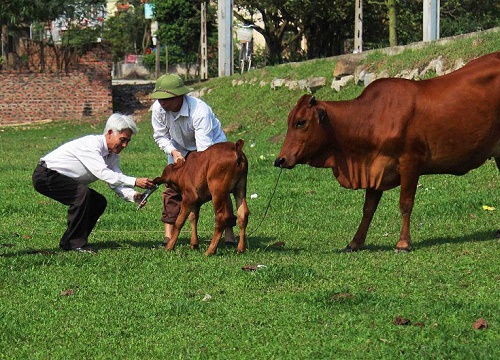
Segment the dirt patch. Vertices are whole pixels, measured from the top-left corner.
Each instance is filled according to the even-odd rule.
[[[154,84],[128,84],[124,85],[112,85],[113,105],[113,112],[118,112],[129,115],[141,116],[148,112],[149,109],[153,102],[149,96],[154,88]]]

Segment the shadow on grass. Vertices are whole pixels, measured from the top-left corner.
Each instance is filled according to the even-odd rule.
[[[4,257],[6,258],[11,257],[15,257],[29,255],[37,255],[50,256],[59,254],[63,252],[63,250],[51,248],[49,249],[26,249],[18,251],[6,253],[0,253],[0,257]]]
[[[0,253],[0,257],[13,257],[29,255],[41,255],[46,256],[57,255],[67,253],[71,253],[71,251],[65,251],[58,247],[56,248],[28,249],[27,249],[6,253]],[[98,242],[89,244],[89,246],[97,250],[112,249],[118,249],[123,247],[120,243],[112,241],[108,241],[104,242]],[[7,248],[12,248],[16,245],[8,244],[0,244],[0,248],[4,247]]]
[[[413,243],[413,250],[429,247],[434,247],[446,244],[451,244],[468,243],[490,241],[498,239],[497,233],[492,231],[484,231],[455,237],[437,237]],[[296,246],[291,247],[280,241],[276,241],[276,237],[251,237],[247,239],[247,247],[249,251],[267,251],[289,253],[299,253],[305,249]],[[89,244],[90,246],[98,250],[114,250],[132,248],[158,248],[161,242],[149,240],[145,241],[127,240],[119,240],[114,241],[100,241]],[[26,249],[4,253],[0,253],[0,257],[12,257],[30,255],[39,255],[48,256],[61,254],[67,252],[57,248],[44,248],[40,249]],[[372,243],[367,244],[359,251],[394,251],[396,242],[394,242],[394,246],[386,245],[379,245]],[[176,246],[183,246],[189,244],[189,239],[185,238],[180,238]],[[224,244],[222,240],[219,244],[219,248],[236,248],[236,246]],[[208,247],[210,239],[200,240],[201,247]],[[11,249],[15,246],[11,244],[0,244],[0,249],[5,248]],[[336,251],[338,253],[345,253],[345,247]]]
[[[297,251],[301,249],[287,247],[285,243],[277,241],[275,237],[247,237],[247,249],[251,251]],[[164,244],[160,241],[154,241],[148,240],[144,241],[128,240],[121,240],[120,243],[127,244],[126,247],[145,248],[159,248]],[[175,246],[185,246],[189,245],[189,239],[185,237],[180,237]],[[201,249],[209,246],[211,239],[199,239]],[[218,248],[236,248],[236,244],[232,245],[226,245],[223,239],[220,240]]]
[[[469,243],[489,241],[498,239],[497,233],[493,231],[482,231],[470,234],[465,234],[461,236],[451,237],[439,237],[417,241],[413,240],[412,243],[412,250],[416,250],[420,248],[434,247],[446,244],[452,244]],[[365,244],[365,246],[359,251],[394,251],[397,242],[397,238],[395,238],[393,246],[389,245],[379,245],[372,243]],[[345,248],[337,251],[340,253],[345,252]],[[369,237],[366,241],[370,241]]]
[[[99,251],[104,250],[115,250],[135,248],[140,248],[157,249],[161,248],[162,242],[151,240],[140,241],[123,239],[125,240],[95,241],[88,245]],[[250,251],[297,252],[303,249],[287,247],[285,243],[274,241],[277,239],[270,237],[251,237],[247,239],[247,249]],[[6,253],[0,253],[0,257],[13,257],[31,255],[54,255],[63,254],[67,252],[57,248],[43,248],[41,249],[25,249],[17,251],[10,251]],[[189,246],[189,239],[185,238],[180,238],[175,246]],[[225,245],[222,239],[219,245],[219,249],[236,249],[236,245]],[[200,248],[208,247],[211,239],[200,239]],[[11,249],[16,245],[8,244],[0,244],[0,250],[2,247]]]

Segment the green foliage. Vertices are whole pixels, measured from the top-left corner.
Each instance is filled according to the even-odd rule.
[[[105,39],[111,43],[112,47],[112,59],[114,62],[123,61],[126,54],[144,54],[146,47],[150,45],[146,38],[149,39],[149,23],[144,17],[144,7],[139,0],[135,0],[134,7],[125,12],[119,13],[114,16],[109,16],[105,23],[105,31],[103,35]]]
[[[170,60],[170,48],[174,49],[173,53],[174,59],[179,55],[182,59],[181,63],[187,68],[198,63],[201,29],[200,22],[201,18],[200,9],[200,1],[195,2],[187,0],[170,0],[164,1],[154,0],[156,20],[159,22],[159,40],[162,45],[166,44],[169,49],[169,63],[176,63]],[[207,38],[216,38],[215,9],[213,6],[207,6]]]
[[[84,12],[93,6],[105,6],[105,0],[8,0],[2,2],[2,10],[0,13],[0,25],[8,25],[19,26],[28,24],[34,22],[46,23],[63,16],[69,19],[76,19],[77,14]]]
[[[331,58],[270,67],[239,75],[217,78],[193,86],[207,89],[205,97],[223,124],[231,141],[243,137],[249,162],[248,201],[251,212],[247,252],[238,256],[233,248],[220,247],[216,256],[209,258],[202,256],[213,230],[214,218],[210,203],[203,206],[199,226],[201,253],[189,250],[189,228],[184,229],[174,252],[150,249],[163,238],[163,225],[160,220],[161,195],[158,191],[139,212],[134,204],[119,200],[104,183],[91,185],[108,198],[108,207],[89,240],[101,249],[96,256],[60,251],[57,246],[66,222],[65,207],[33,191],[30,176],[40,156],[66,141],[90,133],[102,133],[104,124],[74,122],[0,128],[0,191],[3,195],[0,204],[0,358],[11,359],[261,359],[499,359],[500,243],[496,237],[500,216],[498,171],[493,160],[464,176],[434,175],[420,178],[412,221],[414,251],[396,255],[393,250],[399,234],[401,220],[398,205],[398,188],[385,193],[371,226],[365,251],[349,254],[342,251],[352,237],[361,217],[364,192],[341,189],[329,169],[317,169],[304,165],[281,172],[272,166],[285,133],[287,115],[304,91],[268,87],[273,78],[303,79],[312,76],[325,76],[330,84],[334,65]],[[434,45],[388,57],[374,52],[365,61],[376,69],[411,68],[441,54],[446,61],[471,58],[500,49],[500,33],[486,33],[441,45]],[[140,130],[122,154],[121,167],[125,174],[154,177],[161,173],[166,158],[151,138],[152,130],[148,113],[138,123]],[[336,94],[328,85],[316,92],[318,98],[336,100],[353,98],[363,90],[353,85]],[[473,324],[479,317],[487,320],[489,328],[475,331]],[[395,317],[408,318],[409,326],[394,324]],[[245,84],[233,87],[232,81],[242,79]],[[482,205],[496,207],[495,211],[484,211]],[[252,265],[256,271],[242,270]]]
[[[266,38],[268,64],[275,64],[290,61],[291,55],[295,54],[303,35],[307,41],[307,59],[336,55],[343,52],[344,41],[354,38],[354,0],[342,1],[321,0],[317,1],[287,0],[235,0],[235,6],[242,11],[234,15],[241,23],[254,23],[257,11],[263,14],[263,26],[256,29]],[[472,0],[441,0],[441,37],[451,36],[484,29],[500,26],[500,6],[498,1],[490,0],[479,2]],[[363,2],[363,49],[374,49],[389,46],[389,1],[369,0]],[[422,40],[423,0],[395,0],[396,18],[396,33],[399,45],[403,45]]]
[[[101,35],[102,30],[98,20],[105,7],[105,0],[52,0],[46,1],[39,0],[31,1],[19,0],[17,1],[10,1],[3,5],[0,14],[0,25],[8,26],[8,31],[15,33],[17,28],[21,29],[14,38],[24,37],[29,25],[33,35],[33,41],[39,46],[40,50],[36,55],[34,62],[40,65],[40,71],[45,71],[45,63],[46,51],[52,51],[51,56],[55,56],[57,71],[67,70],[77,59],[73,54],[82,55]],[[57,20],[65,23],[65,30],[61,39],[54,39],[51,33],[45,30],[51,27],[52,22]],[[29,62],[27,57],[26,61],[19,61],[12,66],[16,68]],[[16,54],[12,58],[23,60],[27,53]],[[8,52],[6,44],[2,44],[2,55]],[[18,45],[12,43],[12,48],[16,49]],[[7,30],[6,26],[2,31]]]

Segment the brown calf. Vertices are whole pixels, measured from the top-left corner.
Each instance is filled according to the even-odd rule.
[[[184,164],[170,164],[166,166],[161,176],[153,180],[155,184],[165,184],[181,193],[182,197],[180,212],[176,220],[170,241],[166,245],[166,250],[173,250],[182,227],[189,215],[191,226],[190,248],[195,249],[199,247],[197,232],[197,223],[201,205],[212,200],[216,221],[213,237],[205,255],[215,255],[220,238],[225,228],[229,226],[232,218],[231,201],[230,194],[233,193],[236,202],[237,216],[237,223],[240,229],[239,233],[238,252],[242,253],[246,250],[245,235],[249,212],[246,200],[246,190],[248,167],[247,159],[242,150],[244,142],[241,138],[236,143],[228,142],[218,143],[201,152],[192,152]]]

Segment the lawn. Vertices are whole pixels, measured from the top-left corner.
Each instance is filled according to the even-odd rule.
[[[96,255],[60,251],[57,245],[66,223],[65,207],[34,192],[30,178],[39,157],[67,140],[91,133],[101,133],[105,124],[74,121],[0,128],[0,313],[0,359],[466,359],[500,359],[500,242],[499,237],[500,187],[498,171],[493,160],[463,176],[437,175],[420,178],[412,221],[413,250],[408,253],[394,253],[401,225],[398,204],[399,188],[386,192],[376,213],[363,251],[344,253],[360,221],[365,192],[342,189],[329,170],[301,166],[281,172],[272,166],[286,130],[286,116],[303,92],[250,85],[232,86],[229,79],[215,79],[197,86],[213,89],[205,97],[227,129],[230,141],[243,138],[250,165],[248,191],[250,214],[248,249],[243,255],[221,245],[216,256],[204,257],[215,223],[210,203],[202,207],[200,223],[200,251],[190,251],[188,227],[183,230],[174,252],[152,249],[163,238],[160,191],[153,194],[144,209],[118,199],[106,185],[97,182],[92,186],[108,198],[108,206],[89,241],[100,249]],[[140,131],[121,155],[122,170],[129,175],[154,177],[160,175],[166,160],[154,142],[148,115],[137,118]],[[327,76],[331,82],[332,60],[324,59],[294,67],[282,66],[234,76],[243,80],[285,77]],[[477,53],[500,49],[498,33],[477,49],[460,41],[454,50],[447,47],[445,53],[460,56],[468,49]],[[327,86],[319,91],[317,97],[335,99],[355,96],[363,89],[353,86],[338,94]],[[488,327],[473,328],[478,319],[483,319]],[[440,51],[425,49],[421,56]]]

